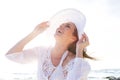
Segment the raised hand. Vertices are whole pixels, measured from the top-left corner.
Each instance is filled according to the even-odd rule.
[[[80,57],[83,58],[83,51],[89,44],[89,40],[86,34],[84,33],[79,41],[77,42],[76,47],[76,57]]]
[[[39,24],[35,27],[34,32],[40,33],[45,31],[49,26],[49,22],[48,21],[44,21],[46,22],[43,22]]]

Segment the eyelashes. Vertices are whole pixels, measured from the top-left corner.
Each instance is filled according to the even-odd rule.
[[[63,26],[67,28],[71,28],[75,25],[73,25],[69,23],[64,23],[60,26],[62,27]]]
[[[70,24],[68,24],[64,25],[68,28],[71,28]]]
[[[68,25],[65,27],[70,28],[70,26]]]

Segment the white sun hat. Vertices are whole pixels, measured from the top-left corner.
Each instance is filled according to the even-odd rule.
[[[54,28],[52,29],[55,30],[63,23],[69,22],[73,22],[75,24],[78,31],[79,38],[81,38],[81,36],[84,32],[85,22],[86,24],[86,18],[83,13],[78,10],[71,8],[67,8],[69,9],[64,9],[58,12],[53,16],[51,18],[49,21],[50,27]]]

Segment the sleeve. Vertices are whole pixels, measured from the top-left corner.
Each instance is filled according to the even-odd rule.
[[[88,75],[91,69],[91,68],[88,62],[81,58],[75,58],[74,65],[73,64],[73,69],[72,70],[68,72],[67,80],[87,80]]]
[[[40,48],[36,47],[34,48],[33,48],[21,51],[22,52],[19,52],[8,54],[6,56],[8,59],[18,63],[24,63],[22,64],[27,63],[37,60],[38,57],[40,52],[39,53],[39,49]]]

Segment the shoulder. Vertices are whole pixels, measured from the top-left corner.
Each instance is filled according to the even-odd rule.
[[[35,50],[41,52],[47,52],[48,51],[53,47],[49,46],[38,46],[34,48]]]
[[[87,69],[85,70],[89,71],[91,70],[91,67],[88,61],[82,58],[75,58],[74,63],[75,61],[75,64],[83,68],[83,69]]]
[[[34,48],[37,54],[38,52],[39,56],[44,56],[49,54],[52,48],[51,46],[38,46]]]

